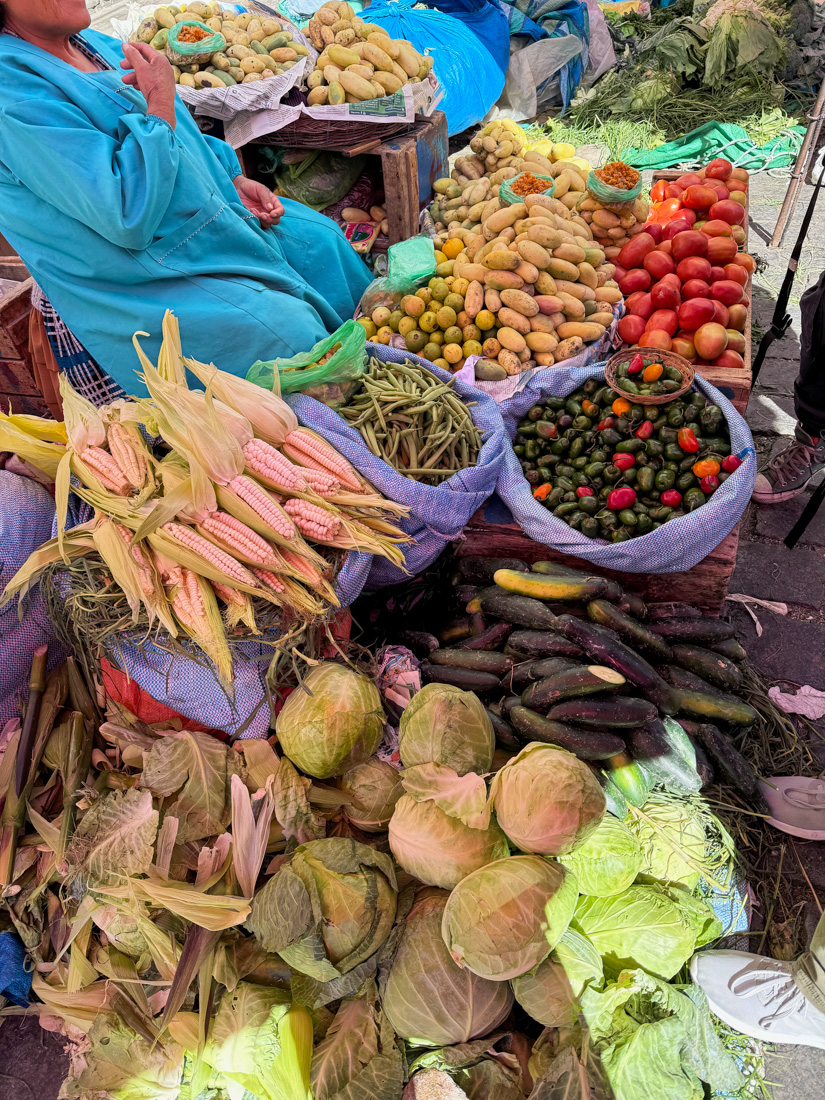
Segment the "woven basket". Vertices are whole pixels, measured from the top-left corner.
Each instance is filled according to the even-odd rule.
[[[652,348],[631,347],[620,350],[605,363],[604,372],[605,381],[618,395],[624,397],[635,404],[648,405],[661,405],[666,404],[684,395],[693,384],[695,373],[693,365],[676,353]],[[667,367],[674,367],[682,374],[683,384],[680,389],[671,393],[659,395],[629,394],[618,385],[617,369],[621,364],[630,362],[637,354],[642,354],[648,365],[658,362]]]
[[[254,144],[276,145],[291,148],[345,151],[367,141],[374,140],[382,141],[413,129],[415,124],[401,120],[389,123],[378,123],[366,120],[344,119],[319,119],[302,114],[296,121],[274,132],[253,139]],[[306,94],[293,87],[281,102],[286,106],[296,107],[306,103]]]
[[[511,205],[518,202],[523,202],[525,197],[513,192],[512,187],[523,175],[532,174],[536,180],[546,181],[548,185],[546,190],[540,193],[553,198],[555,182],[552,177],[545,176],[534,173],[525,172],[514,178],[503,182],[500,187],[499,197],[504,205]]]

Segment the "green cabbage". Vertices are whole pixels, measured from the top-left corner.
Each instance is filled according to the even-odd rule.
[[[353,800],[343,807],[344,817],[363,832],[383,832],[387,828],[397,801],[403,793],[400,772],[375,756],[349,769],[345,774],[336,780],[336,786]]]
[[[554,746],[538,743],[530,743],[497,773],[491,785],[491,801],[500,826],[512,842],[521,850],[549,856],[567,853],[586,840],[599,824],[605,812],[605,797],[591,769],[571,754]]]
[[[425,897],[415,905],[404,922],[397,948],[382,983],[382,1007],[395,1032],[414,1046],[439,1046],[463,1043],[493,1030],[510,1012],[513,999],[508,983],[489,981],[457,966],[449,954],[441,936],[441,925],[447,894]]]
[[[715,818],[698,808],[693,799],[681,799],[669,795],[652,798],[641,807],[641,813],[628,818],[626,823],[640,843],[643,858],[640,873],[658,881],[679,883],[691,891],[695,889],[704,874],[712,878],[719,862],[717,838],[709,836],[708,830],[715,826]]]
[[[568,926],[576,905],[577,891],[574,875],[560,865],[534,855],[514,856],[491,863],[467,876],[452,892],[445,908],[442,924],[442,937],[455,961],[480,976],[501,982],[516,977],[538,965],[556,944]]]
[[[642,866],[643,858],[640,844],[633,832],[614,817],[607,813],[594,831],[570,853],[559,857],[560,862],[575,872],[580,893],[588,895],[603,897],[621,893],[633,883]]]
[[[460,776],[470,772],[485,773],[491,770],[495,739],[491,721],[478,697],[474,694],[449,685],[431,683],[415,695],[402,714],[399,730],[399,748],[402,762],[406,768],[432,762],[450,767]]]
[[[597,949],[584,937],[569,927],[552,953],[535,968],[527,973],[512,980],[513,991],[519,1004],[534,1020],[546,1027],[571,1027],[576,1023],[579,1013],[579,999],[586,985],[600,987],[603,981],[602,961]]]
[[[658,886],[635,885],[620,894],[607,897],[582,896],[579,900],[571,926],[587,937],[602,956],[605,966],[613,972],[640,967],[665,980],[672,978],[692,955],[698,942],[706,942],[718,925],[705,902],[680,893],[675,901],[668,890]]]
[[[277,719],[276,730],[283,751],[299,769],[308,775],[323,779],[343,774],[355,765],[367,760],[377,749],[383,733],[384,716],[379,693],[372,681],[344,666],[331,662],[325,662],[313,668],[304,680],[303,685],[292,692]]]
[[[407,793],[399,799],[389,825],[389,840],[392,853],[399,865],[409,874],[424,883],[448,889],[453,888],[470,873],[509,854],[507,839],[499,827],[493,822],[486,828],[473,828],[442,810],[431,800],[418,802]]]

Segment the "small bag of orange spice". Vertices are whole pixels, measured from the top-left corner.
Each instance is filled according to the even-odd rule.
[[[577,211],[590,226],[595,241],[604,250],[607,259],[613,259],[631,236],[640,231],[649,214],[649,202],[641,197],[642,179],[638,171],[621,161],[614,161],[590,172],[587,179],[587,194],[577,203]]]

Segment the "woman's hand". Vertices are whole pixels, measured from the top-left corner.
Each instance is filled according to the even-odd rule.
[[[176,124],[175,108],[176,98],[174,76],[171,65],[165,56],[146,43],[136,42],[123,45],[124,59],[120,64],[123,69],[132,70],[122,77],[123,83],[134,86],[145,98],[149,114],[162,118],[175,130]]]
[[[249,179],[242,175],[238,175],[233,181],[241,201],[246,208],[259,219],[262,228],[267,229],[277,225],[284,213],[284,207],[272,191],[263,184]]]

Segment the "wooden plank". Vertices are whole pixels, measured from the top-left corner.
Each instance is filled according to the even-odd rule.
[[[29,273],[23,262],[18,257],[5,257],[0,254],[0,280],[6,280],[18,282],[22,282],[30,278]]]
[[[419,209],[416,141],[414,137],[406,137],[399,140],[392,140],[381,145],[379,151],[381,156],[388,225],[388,237],[390,245],[409,239],[417,234]]]
[[[49,418],[53,418],[44,400],[39,394],[32,395],[5,394],[0,392],[0,407],[6,413],[10,408],[12,413],[34,415]]]
[[[38,395],[40,391],[33,376],[29,363],[20,359],[12,359],[2,358],[0,362],[0,393],[7,394],[17,394]]]
[[[553,560],[588,573],[606,576],[617,580],[649,602],[683,601],[700,608],[706,613],[718,616],[725,600],[731,575],[735,567],[739,535],[738,525],[710,554],[690,570],[678,573],[656,574],[627,573],[596,566],[582,559],[563,554],[546,545],[533,541],[515,524],[492,524],[485,521],[483,508],[471,518],[456,549],[457,556],[512,556],[531,563],[540,560]]]

